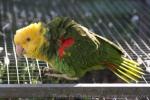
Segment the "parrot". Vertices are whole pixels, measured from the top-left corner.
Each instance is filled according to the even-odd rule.
[[[50,66],[53,71],[58,72],[56,73],[51,73],[50,76],[63,78],[69,80],[77,80],[85,75],[85,73],[89,72],[93,70],[100,70],[107,69],[113,72],[116,76],[122,80],[127,83],[130,83],[134,81],[137,82],[141,79],[143,74],[145,74],[143,69],[139,67],[139,65],[136,61],[129,59],[126,57],[124,55],[123,49],[118,46],[117,45],[106,38],[99,35],[91,31],[87,28],[77,22],[73,19],[69,17],[57,16],[50,21],[45,23],[41,21],[33,23],[30,24],[17,30],[14,36],[14,41],[17,55],[20,56],[25,56],[28,58],[36,59],[47,62]]]

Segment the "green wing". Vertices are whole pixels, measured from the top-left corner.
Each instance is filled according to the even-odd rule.
[[[109,40],[108,39],[96,34],[93,34],[101,40],[104,41],[109,44],[113,46],[111,47],[113,47],[118,50],[121,54],[124,54],[123,50],[118,46],[114,43]]]
[[[68,29],[72,28],[76,31],[82,36],[87,36],[96,44],[97,48],[101,41],[104,41],[109,44],[113,46],[112,47],[116,49],[116,50],[120,52],[120,54],[124,54],[122,49],[118,46],[109,40],[92,32],[90,31],[85,27],[79,24],[70,18],[66,17],[57,17],[53,19],[48,25],[49,28],[51,32],[49,33],[56,33],[55,36],[55,37],[59,38],[57,37],[61,37],[66,34],[67,29]],[[56,31],[57,29],[57,33]]]
[[[96,46],[100,45],[101,41],[104,41],[109,44],[123,55],[124,54],[122,49],[118,46],[109,40],[101,36],[90,31],[85,27],[80,25],[81,24],[77,24],[72,27],[75,28],[76,32],[77,30],[78,32],[81,36],[88,36],[96,45]]]

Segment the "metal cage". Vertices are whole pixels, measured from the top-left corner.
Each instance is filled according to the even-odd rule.
[[[82,98],[85,97],[92,100],[149,100],[150,74],[150,27],[150,13],[149,0],[35,0],[0,0],[0,84],[0,97],[14,98],[14,97],[22,99],[28,97],[63,97],[72,100],[71,98],[78,97]],[[98,75],[102,76],[100,80],[95,84],[89,84],[88,78],[82,79],[85,81],[74,82],[62,81],[53,79],[43,76],[41,71],[44,67],[48,67],[47,63],[41,61],[29,59],[25,57],[18,58],[15,51],[15,46],[13,41],[13,37],[16,30],[21,27],[40,20],[44,22],[50,21],[54,16],[67,16],[72,18],[93,31],[109,39],[114,42],[124,50],[125,56],[136,61],[141,64],[140,68],[144,69],[146,74],[142,76],[142,78],[139,83],[133,82],[133,84],[124,84],[119,81],[108,71],[96,73]],[[117,80],[116,82],[108,81],[111,75],[112,80]],[[94,75],[95,73],[90,73],[88,74]],[[92,77],[87,75],[86,77]]]

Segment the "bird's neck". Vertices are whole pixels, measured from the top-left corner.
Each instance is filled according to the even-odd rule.
[[[43,41],[43,43],[39,49],[39,53],[40,52],[37,58],[48,62],[50,60],[54,57],[52,56],[56,56],[57,51],[56,53],[56,45],[54,42],[53,44],[51,40],[51,42],[46,40],[44,43]]]

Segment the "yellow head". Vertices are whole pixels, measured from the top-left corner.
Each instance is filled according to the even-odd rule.
[[[16,33],[14,37],[14,41],[16,46],[16,51],[18,55],[26,55],[27,57],[34,58],[41,58],[39,57],[40,55],[39,48],[40,48],[42,44],[46,41],[43,35],[43,32],[45,32],[45,28],[43,27],[41,22],[37,23],[34,23],[22,28],[17,30]]]

